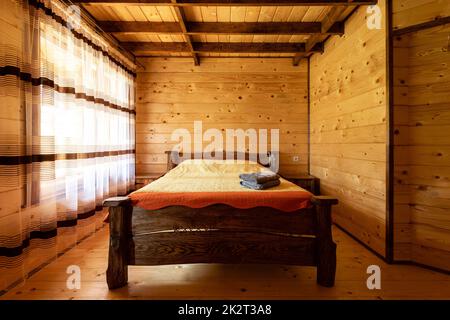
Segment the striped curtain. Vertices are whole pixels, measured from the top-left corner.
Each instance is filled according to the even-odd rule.
[[[3,0],[0,12],[0,73],[0,291],[24,279],[39,267],[56,257],[102,226],[105,213],[102,209],[102,200],[108,197],[127,194],[134,185],[134,130],[135,122],[134,99],[134,64],[110,46],[83,21],[75,8],[56,0]]]

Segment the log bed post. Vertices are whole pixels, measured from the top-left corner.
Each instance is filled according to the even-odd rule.
[[[336,245],[332,239],[332,231],[331,206],[336,204],[339,202],[336,198],[325,196],[314,196],[311,201],[315,206],[316,210],[317,228],[316,232],[317,242],[317,284],[327,287],[334,287],[336,267]]]
[[[128,265],[133,258],[134,248],[132,237],[131,222],[133,208],[130,198],[126,197],[114,197],[106,199],[102,205],[109,208],[110,237],[109,248],[108,268],[106,272],[107,282],[109,289],[119,288],[127,284],[128,280]]]

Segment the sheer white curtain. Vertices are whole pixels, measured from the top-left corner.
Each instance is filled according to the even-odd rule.
[[[0,291],[8,287],[15,281],[25,278],[36,267],[63,252],[100,227],[105,214],[101,206],[102,200],[108,197],[127,194],[134,185],[134,128],[135,124],[133,63],[111,48],[81,20],[75,25],[67,24],[73,11],[57,0],[5,0],[5,14],[0,15],[0,26],[4,32],[9,32],[10,37],[2,37],[0,44],[0,104],[6,106],[7,111],[0,114]]]

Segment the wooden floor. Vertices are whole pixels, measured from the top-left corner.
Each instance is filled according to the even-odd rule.
[[[324,288],[317,285],[315,279],[315,269],[308,267],[249,265],[179,265],[148,267],[129,267],[129,283],[127,287],[112,291],[108,290],[105,279],[105,272],[107,265],[108,228],[106,227],[35,274],[23,284],[6,293],[0,299],[407,299],[450,299],[450,276],[414,266],[398,265],[388,265],[337,228],[333,230],[335,239],[338,245],[338,256],[336,284],[334,288]],[[379,265],[382,273],[382,290],[368,290],[366,286],[366,268],[373,264]],[[66,270],[68,266],[74,264],[79,265],[81,269],[81,290],[67,290],[66,283],[67,277]]]

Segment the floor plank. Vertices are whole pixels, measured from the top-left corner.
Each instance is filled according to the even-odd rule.
[[[324,288],[317,285],[315,278],[315,268],[271,265],[221,265],[217,264],[177,265],[145,267],[129,266],[129,283],[126,287],[110,291],[106,286],[105,271],[107,266],[108,240],[109,231],[106,227],[101,230],[45,267],[19,286],[15,287],[0,298],[4,300],[15,299],[406,299],[450,299],[450,276],[414,266],[400,265],[388,265],[339,229],[333,228],[334,238],[338,245],[338,257],[336,283],[334,288]],[[367,276],[366,269],[371,264],[379,265],[382,273],[382,290],[369,290],[366,285]],[[81,288],[77,290],[67,289],[66,282],[68,275],[66,271],[67,267],[74,264],[81,267]]]

